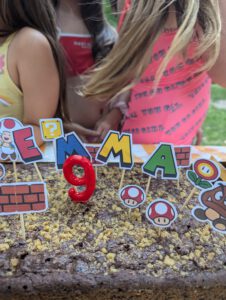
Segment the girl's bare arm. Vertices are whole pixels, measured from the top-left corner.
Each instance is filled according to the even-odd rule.
[[[59,78],[57,69],[49,42],[40,32],[29,28],[25,28],[20,32],[16,38],[14,50],[15,63],[18,74],[18,84],[23,93],[24,109],[23,123],[33,126],[37,144],[42,144],[42,140],[39,127],[39,120],[42,118],[50,118],[54,116],[57,108],[59,95]]]
[[[130,97],[130,91],[127,91],[122,94],[114,99],[112,99],[109,104],[108,102],[107,108],[101,119],[97,122],[96,126],[96,130],[99,135],[98,139],[97,139],[100,143],[104,138],[109,130],[119,130],[121,126],[122,122],[126,114]]]

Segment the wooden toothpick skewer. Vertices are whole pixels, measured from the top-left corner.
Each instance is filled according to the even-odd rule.
[[[125,175],[125,170],[124,168],[122,172],[121,179],[119,189],[120,191],[122,188]]]
[[[65,184],[65,179],[63,169],[62,172],[58,173],[60,174],[60,184],[62,188]]]
[[[197,190],[197,187],[194,187],[191,192],[187,199],[186,200],[182,207],[183,210],[185,206],[187,206],[188,203],[191,199]]]
[[[151,178],[149,175],[148,182],[146,188],[146,196],[148,193],[150,188]]]
[[[34,163],[35,168],[38,175],[39,176],[39,180],[44,183],[44,180],[40,171],[38,167],[37,163]],[[47,191],[48,196],[49,196],[49,192]]]
[[[181,188],[180,187],[180,182],[181,170],[182,169],[178,168],[178,176],[177,185],[177,189]]]
[[[41,182],[44,182],[44,180],[38,167],[37,163],[34,163],[35,168]]]
[[[130,207],[129,212],[129,219],[131,217],[131,213],[132,209]]]
[[[23,239],[25,239],[26,238],[25,227],[24,219],[23,214],[20,214],[20,217],[21,231]],[[18,182],[18,178],[17,174],[16,163],[17,162],[13,161],[13,165],[15,180],[16,184]],[[15,197],[16,195],[16,190],[15,192]]]
[[[95,172],[96,180],[98,179],[98,167],[97,166],[93,167],[95,168]]]
[[[162,228],[158,227],[158,235],[161,239],[161,229]]]

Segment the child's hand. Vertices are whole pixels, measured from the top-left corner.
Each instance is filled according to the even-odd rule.
[[[195,145],[201,145],[203,136],[203,132],[202,128],[199,128],[198,132],[197,132]]]
[[[81,125],[74,123],[64,123],[64,127],[67,132],[71,132],[74,131],[80,138],[83,142],[87,142],[91,139],[95,139],[98,138],[99,134],[97,131],[89,129],[86,128]]]
[[[109,131],[109,130],[113,129],[113,127],[114,123],[113,125],[110,121],[112,120],[109,120],[108,115],[107,115],[97,122],[96,127],[96,132],[98,132],[98,138],[94,141],[102,142],[105,137]]]
[[[110,130],[117,130],[122,117],[122,114],[118,108],[115,108],[113,109],[102,117],[96,124],[95,131],[99,134],[99,138],[98,142],[104,141],[103,140],[109,131]]]

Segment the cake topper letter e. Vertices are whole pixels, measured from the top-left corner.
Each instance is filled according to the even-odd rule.
[[[13,131],[13,135],[14,141],[21,158],[25,164],[39,161],[43,159],[42,153],[41,152],[36,144],[34,136],[33,130],[34,129],[30,126],[17,130]]]

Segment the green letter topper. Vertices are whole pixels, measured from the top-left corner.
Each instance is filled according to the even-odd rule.
[[[152,177],[157,178],[158,172],[160,169],[161,173],[161,178],[164,179],[168,179],[177,180],[178,176],[177,163],[174,148],[175,147],[171,144],[166,144],[161,143],[154,152],[143,165],[142,168],[143,173],[145,173]]]

